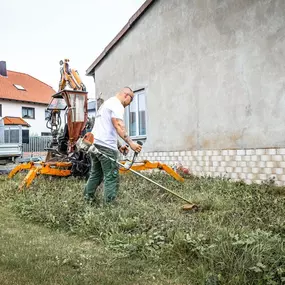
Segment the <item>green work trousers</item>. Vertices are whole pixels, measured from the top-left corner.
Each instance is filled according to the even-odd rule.
[[[85,187],[84,192],[84,196],[86,200],[94,200],[95,191],[100,184],[104,179],[104,201],[108,203],[115,199],[117,194],[119,183],[119,176],[118,165],[113,161],[105,157],[102,154],[98,153],[96,154],[91,154],[91,166],[90,175]],[[96,148],[102,153],[115,160],[117,160],[118,155],[117,151],[100,145],[96,145]]]

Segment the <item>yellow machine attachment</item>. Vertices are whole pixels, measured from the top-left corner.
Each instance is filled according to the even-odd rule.
[[[161,162],[151,162],[147,160],[145,160],[141,162],[136,162],[132,165],[131,169],[136,171],[151,170],[156,169],[163,170],[171,176],[178,181],[183,182],[184,182],[184,178],[183,178],[176,172],[170,167],[168,165],[160,163]],[[120,168],[120,173],[123,174],[128,172],[129,171],[123,168]],[[123,164],[125,164],[125,162],[120,162]]]
[[[18,173],[24,170],[28,170],[28,172],[24,179],[19,186],[19,191],[26,187],[29,187],[38,174],[62,177],[71,176],[72,174],[72,162],[54,162],[48,161],[50,162],[30,162],[17,165],[13,170],[9,173],[8,178],[12,178]],[[163,170],[171,176],[178,181],[182,182],[185,180],[181,176],[170,167],[168,165],[157,162],[152,162],[145,160],[141,162],[134,163],[130,169],[137,171],[150,170],[156,169]],[[119,171],[122,174],[129,173],[130,171],[121,167]],[[126,163],[123,160],[122,164]]]
[[[71,162],[46,162],[48,163],[43,162],[37,163],[31,162],[27,162],[29,163],[24,163],[17,166],[9,173],[8,178],[12,178],[19,172],[23,170],[29,170],[28,174],[26,176],[19,186],[19,190],[21,190],[25,187],[29,187],[30,185],[37,175],[41,174],[55,176],[70,176],[71,172],[70,168],[72,164]]]

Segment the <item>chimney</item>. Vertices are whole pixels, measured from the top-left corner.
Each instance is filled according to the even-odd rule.
[[[6,62],[4,61],[0,61],[0,75],[3,76],[7,77],[7,75]]]

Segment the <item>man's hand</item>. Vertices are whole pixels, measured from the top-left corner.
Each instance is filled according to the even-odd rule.
[[[117,132],[120,137],[130,146],[132,150],[138,153],[141,151],[142,147],[140,144],[134,143],[127,133],[126,130],[123,120],[116,118],[112,118],[112,121],[113,125]]]
[[[125,146],[121,146],[120,145],[119,150],[123,155],[127,155],[129,152],[129,150],[128,145],[123,145]]]
[[[142,146],[139,144],[132,142],[130,142],[130,146],[132,150],[138,153],[142,150]]]

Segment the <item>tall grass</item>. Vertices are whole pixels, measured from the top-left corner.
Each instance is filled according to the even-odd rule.
[[[17,189],[17,181],[4,180],[1,186],[0,201],[8,206],[23,219],[54,229],[59,229],[101,245],[121,258],[145,264],[154,280],[160,280],[160,276],[165,276],[175,284],[285,284],[285,190],[270,183],[259,185],[247,185],[242,182],[231,182],[226,179],[215,179],[207,177],[188,179],[182,184],[165,175],[157,174],[149,177],[195,202],[199,205],[199,212],[185,212],[181,210],[182,202],[146,181],[131,175],[122,176],[119,195],[115,204],[105,206],[102,202],[102,188],[97,192],[95,204],[85,204],[82,195],[84,182],[73,178],[51,180],[41,177],[37,179],[31,188],[19,193]],[[133,272],[134,275],[141,272]],[[148,284],[159,284],[154,282]]]

